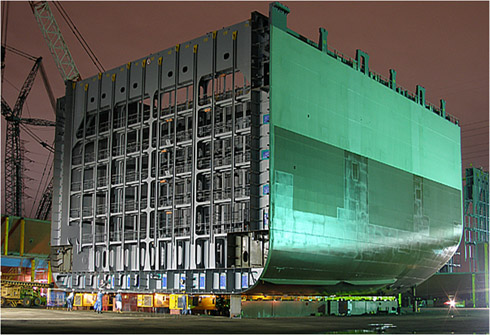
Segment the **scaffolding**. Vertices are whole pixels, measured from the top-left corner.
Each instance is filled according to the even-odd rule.
[[[466,169],[465,174],[464,201],[464,231],[463,235],[464,243],[464,258],[468,265],[469,272],[488,272],[488,265],[484,266],[488,261],[489,223],[489,177],[488,172],[472,167]]]

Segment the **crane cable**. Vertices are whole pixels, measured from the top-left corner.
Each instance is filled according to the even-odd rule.
[[[7,39],[8,20],[9,14],[9,7],[10,2],[8,1],[2,1],[2,22],[5,22],[4,27],[2,27],[2,37],[1,35],[2,41],[2,46],[6,45]],[[3,68],[5,64],[5,50],[2,50],[2,65],[1,78],[1,82],[3,85],[5,70],[4,72]]]
[[[45,142],[38,136],[34,133],[27,127],[24,124],[20,123],[19,126],[26,131],[28,135],[29,135],[33,138],[40,144],[49,151],[53,153],[54,153],[54,148]]]
[[[51,154],[51,152],[49,152],[46,161],[42,175],[40,179],[39,185],[35,195],[33,203],[36,203],[37,198],[42,185],[43,180],[45,175],[48,164]],[[32,213],[34,209],[34,206],[31,207],[30,217],[32,217]],[[49,172],[48,173],[48,177],[51,170],[51,168]]]
[[[34,57],[34,56],[6,44],[4,44],[2,45],[6,48],[5,49],[20,56],[30,60],[32,61],[36,61],[38,57]]]
[[[7,34],[8,22],[9,6],[10,2],[8,1],[2,1],[2,21],[5,22],[2,33],[2,44],[6,44]]]
[[[50,101],[50,103],[53,109],[53,112],[56,116],[56,101],[46,72],[44,66],[44,65],[41,61],[40,67],[40,71],[42,80]],[[32,61],[36,61],[37,59],[36,57],[29,54],[28,53],[7,45],[6,44],[2,46],[4,46],[6,50],[7,50],[20,56],[30,60]]]
[[[87,54],[98,70],[100,72],[105,72],[105,69],[96,56],[86,41],[83,37],[74,23],[59,1],[53,1],[53,4],[69,27],[72,32],[80,43]]]

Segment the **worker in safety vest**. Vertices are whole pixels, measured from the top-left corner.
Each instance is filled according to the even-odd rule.
[[[120,289],[117,293],[116,298],[115,296],[116,309],[118,313],[122,313],[122,297],[120,291]]]
[[[95,308],[94,308],[98,314],[101,314],[102,312],[102,301],[103,295],[102,288],[100,288],[98,294],[97,292],[97,297],[96,304]]]
[[[67,304],[67,311],[72,311],[73,309],[74,293],[73,289],[69,294],[66,300]]]

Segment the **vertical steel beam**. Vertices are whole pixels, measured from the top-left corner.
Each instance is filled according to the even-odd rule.
[[[24,218],[21,218],[20,231],[20,255],[21,257],[24,255],[25,241],[25,222]]]
[[[489,265],[488,242],[487,242],[485,243],[484,244],[484,256],[485,260],[484,269],[484,277],[485,285],[484,283],[485,293],[485,302],[487,309],[489,306],[489,297],[490,293],[489,286]]]
[[[5,222],[5,234],[4,251],[4,255],[8,255],[8,251],[9,233],[9,216],[7,216]]]
[[[213,45],[212,50],[212,65],[211,88],[211,134],[210,151],[211,155],[210,168],[211,173],[210,174],[211,183],[210,198],[210,231],[208,247],[208,264],[209,268],[214,269],[216,266],[216,246],[214,234],[214,223],[215,219],[214,212],[214,160],[215,134],[215,102],[215,83],[216,71],[217,35],[217,31],[213,31],[212,36],[212,41]]]
[[[177,106],[177,93],[179,78],[179,55],[180,45],[176,44],[174,53],[175,55],[175,64],[174,68],[175,78],[174,76],[175,82],[173,93],[174,98],[173,119],[173,168],[172,209],[172,243],[171,241],[172,249],[171,247],[172,253],[171,257],[172,263],[172,269],[177,269],[178,257],[178,249],[176,244],[175,227],[175,218],[176,206],[175,202],[176,184],[176,174],[177,140],[177,121],[178,117]]]
[[[396,92],[396,71],[394,69],[390,69],[390,85],[391,89],[395,90]]]
[[[191,159],[192,164],[191,173],[192,178],[191,207],[190,243],[190,248],[189,253],[190,257],[189,264],[190,269],[196,269],[196,254],[195,250],[196,242],[196,233],[195,235],[197,216],[197,177],[198,173],[197,168],[198,140],[197,136],[198,134],[197,130],[198,124],[198,111],[197,107],[198,103],[198,99],[199,87],[197,75],[198,53],[198,46],[197,44],[193,46],[193,80],[192,78],[193,91],[192,123],[192,155]],[[187,102],[189,101],[187,96]]]
[[[82,120],[83,126],[82,153],[81,174],[81,180],[80,203],[80,213],[79,217],[80,233],[81,233],[80,240],[80,244],[83,245],[83,219],[84,215],[83,210],[83,200],[85,192],[85,151],[87,131],[88,97],[88,84],[84,84],[83,102],[82,104],[83,116]],[[91,232],[92,236],[92,247],[93,253],[92,257],[93,267],[93,272],[96,267],[95,239],[95,223],[92,217]],[[76,133],[76,126],[74,123],[72,128]]]
[[[35,280],[35,271],[36,267],[35,263],[36,265],[35,259],[32,259],[31,262],[31,282],[34,282]]]
[[[121,202],[122,200],[121,212],[123,223],[123,232],[121,242],[122,249],[123,255],[122,257],[124,265],[126,261],[125,256],[125,232],[126,212],[125,204],[126,182],[126,168],[127,144],[127,135],[129,112],[129,104],[128,104],[130,88],[130,74],[131,64],[129,61],[126,66],[126,83],[125,87],[126,91],[126,97],[124,106],[125,110],[125,117],[124,138],[123,157],[123,161],[122,172],[121,170],[123,180],[122,183],[122,189]],[[139,170],[139,174],[141,177],[141,161],[138,166]],[[137,267],[139,267],[139,258],[137,253],[136,257],[137,263]],[[137,230],[139,230],[139,216],[138,214],[137,223]],[[131,268],[131,263],[127,265]],[[139,248],[139,241],[138,246]],[[129,256],[129,250],[128,253]]]
[[[102,73],[99,73],[97,78],[98,80],[98,85],[96,101],[96,108],[94,124],[95,126],[94,154],[94,166],[92,175],[93,183],[93,190],[94,190],[92,214],[93,216],[94,224],[96,227],[97,215],[97,210],[98,180],[98,155],[99,133],[100,111],[101,102],[102,80]],[[107,250],[105,255],[106,259],[106,264],[109,264],[109,241],[109,222],[106,209],[105,217],[105,221],[104,230],[106,232],[105,243],[106,241]],[[101,257],[102,264],[104,264],[103,260],[104,254],[102,254]]]
[[[418,103],[425,107],[425,98],[426,92],[425,88],[419,85],[416,85],[416,97],[417,103]]]
[[[72,202],[74,203],[71,188],[72,183],[73,157],[73,144],[74,140],[71,133],[75,133],[74,118],[74,111],[78,98],[76,93],[77,83],[73,82],[66,85],[66,96],[57,100],[57,123],[55,139],[55,154],[53,158],[54,165],[53,176],[53,192],[54,208],[58,210],[56,214],[52,211],[52,216],[51,243],[57,246],[64,244],[63,239],[63,226],[70,226]],[[78,235],[80,243],[77,246],[77,252],[81,252],[82,247],[81,240],[82,227],[81,226],[81,217],[80,215],[78,222]],[[56,234],[56,242],[52,237]],[[73,232],[77,229],[73,226]],[[62,200],[66,197],[66,201]],[[81,206],[80,211],[79,216],[81,213]]]
[[[232,107],[231,111],[232,115],[231,136],[231,168],[230,172],[231,180],[231,197],[230,210],[231,214],[230,221],[230,231],[233,231],[234,227],[235,220],[234,216],[235,212],[235,180],[234,175],[236,170],[235,157],[235,122],[236,124],[235,115],[235,77],[237,62],[237,47],[236,43],[237,31],[232,32],[232,84],[231,91]],[[231,264],[227,264],[227,260],[225,260],[226,267],[231,267]],[[226,96],[226,82],[224,88]]]
[[[325,53],[328,53],[328,46],[327,41],[328,31],[324,28],[319,28],[319,33],[320,33],[318,46],[319,50]]]
[[[475,273],[472,273],[471,277],[472,279],[472,300],[473,308],[477,307],[476,306],[476,294],[475,277]]]
[[[52,274],[51,263],[49,259],[48,261],[48,266],[47,264],[48,270],[48,276],[47,280],[48,284],[51,284],[52,280]]]
[[[142,83],[140,84],[141,89],[140,100],[137,106],[138,112],[140,119],[139,129],[137,131],[137,141],[139,141],[139,155],[140,169],[138,185],[137,198],[139,198],[137,202],[139,227],[138,228],[138,248],[137,252],[141,261],[141,250],[140,246],[141,240],[140,233],[141,235],[141,219],[142,209],[141,205],[142,193],[142,177],[141,173],[142,169],[143,155],[144,117],[145,84],[146,59],[141,62],[142,69],[141,76]],[[142,265],[140,261],[139,267],[140,277],[142,279],[141,269],[146,270],[145,265],[147,261],[147,257],[149,250],[149,245],[145,241],[145,252]],[[150,213],[145,210],[146,214],[145,237],[149,238],[150,218]],[[147,178],[151,178],[151,174],[152,164],[151,155],[148,151],[148,174]],[[151,197],[149,197],[151,188],[147,187],[146,195],[147,199],[147,208],[150,203]],[[127,159],[125,156],[125,174],[126,172]],[[151,143],[151,134],[149,130],[149,140]],[[129,85],[128,87],[128,93],[129,91]]]
[[[413,312],[418,312],[418,309],[416,297],[416,288],[414,285],[412,288],[412,306]]]
[[[446,118],[446,101],[442,99],[440,101],[440,106],[441,116],[445,118]]]
[[[112,74],[111,79],[111,103],[109,107],[108,117],[109,119],[109,127],[107,144],[108,156],[108,164],[106,165],[107,189],[106,197],[105,201],[106,207],[106,216],[108,225],[110,225],[112,212],[111,205],[112,164],[112,149],[114,130],[113,132],[114,124],[115,93],[116,79],[116,74]],[[124,249],[125,248],[121,247],[120,254],[120,259],[124,268]],[[121,234],[121,239],[122,241],[123,227],[123,220],[121,217],[121,231],[118,230],[118,233]],[[117,267],[117,256],[114,257],[116,258],[115,265],[116,271],[120,271]],[[111,236],[108,236],[108,245],[110,245],[109,241]],[[116,219],[116,225],[118,225],[117,218]],[[102,82],[99,84],[102,85]]]
[[[163,58],[159,56],[158,60],[157,93],[157,101],[156,105],[157,109],[157,117],[155,122],[156,140],[156,146],[155,157],[156,161],[155,168],[155,188],[154,193],[155,197],[154,208],[154,219],[155,223],[154,230],[155,263],[155,270],[160,270],[160,249],[159,242],[158,229],[160,224],[160,217],[158,209],[159,205],[159,189],[160,185],[159,181],[160,167],[160,123],[162,104],[161,94],[162,68],[162,62]],[[153,96],[150,112],[153,116],[153,109],[155,106],[154,97]],[[154,127],[150,124],[150,131]],[[152,140],[150,135],[150,141]]]

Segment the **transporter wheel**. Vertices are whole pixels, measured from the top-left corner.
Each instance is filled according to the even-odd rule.
[[[33,303],[33,301],[32,297],[30,297],[26,296],[25,298],[24,296],[23,302],[23,306],[26,307],[31,307]]]
[[[33,302],[34,302],[34,306],[40,306],[41,304],[41,299],[38,297],[36,297]]]

